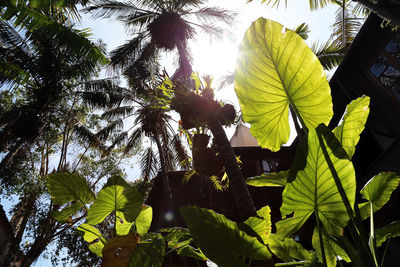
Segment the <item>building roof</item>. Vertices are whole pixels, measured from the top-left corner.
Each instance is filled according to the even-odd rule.
[[[250,132],[250,128],[248,127],[243,124],[239,124],[236,128],[236,130],[234,134],[230,140],[230,143],[232,147],[258,147],[259,145],[257,139],[252,136]]]

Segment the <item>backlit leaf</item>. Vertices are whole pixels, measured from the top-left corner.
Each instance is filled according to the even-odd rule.
[[[143,200],[140,194],[134,188],[130,188],[124,180],[121,177],[116,176],[109,178],[105,186],[99,192],[96,199],[89,209],[87,219],[88,223],[95,225],[103,221],[111,212],[116,211],[123,211],[126,219],[131,222],[135,219],[139,213],[141,209]]]
[[[148,231],[151,225],[153,214],[151,206],[143,205],[141,212],[140,212],[135,221],[137,234],[138,233],[141,236],[145,235]]]
[[[288,141],[290,132],[288,116],[290,104],[296,113],[302,120],[307,128],[311,129],[322,123],[328,124],[333,114],[330,90],[324,70],[318,59],[300,36],[288,29],[284,29],[282,25],[276,22],[261,18],[252,24],[246,32],[240,47],[238,60],[235,72],[235,91],[238,97],[244,120],[251,124],[250,132],[258,141],[260,145],[273,151],[279,150],[281,145]]]
[[[349,219],[345,207],[323,154],[319,141],[316,130],[310,129],[308,136],[308,155],[304,155],[307,159],[307,163],[305,169],[298,172],[295,180],[287,184],[283,192],[282,198],[281,214],[284,216],[293,213],[293,217],[277,222],[277,232],[280,237],[284,238],[297,231],[312,214],[318,211],[318,217],[327,233],[334,235],[341,235],[343,227],[345,227]],[[341,180],[342,185],[351,205],[354,206],[356,185],[354,168],[350,160],[336,158],[330,147],[326,145],[326,140],[323,138],[329,156],[337,173]]]
[[[359,140],[361,132],[364,130],[365,124],[369,114],[369,106],[370,98],[366,96],[357,98],[350,103],[347,107],[346,112],[344,116],[340,125],[336,127],[333,131],[336,137],[342,145],[345,150],[350,158],[354,155],[355,147]]]
[[[69,205],[60,211],[53,211],[51,212],[51,216],[59,222],[63,223],[67,222],[69,217],[77,212],[82,208],[83,204],[80,202],[76,202],[75,204]]]
[[[246,266],[242,260],[241,256],[247,257],[258,260],[267,260],[271,259],[271,255],[266,246],[259,242],[256,237],[251,237],[241,230],[236,223],[229,220],[224,216],[217,214],[213,211],[193,206],[186,206],[179,209],[188,227],[193,238],[204,254],[212,261],[221,267],[228,266]]]
[[[377,175],[370,179],[361,191],[360,191],[364,198],[373,204],[373,208],[374,212],[382,208],[389,200],[393,191],[397,188],[400,182],[400,176],[395,173],[391,172],[385,172]],[[360,212],[363,218],[369,217],[370,213],[370,205],[362,205],[363,203],[360,206]]]
[[[64,204],[71,201],[80,201],[85,204],[89,203],[93,201],[95,197],[94,193],[91,191],[84,178],[78,174],[74,173],[59,173],[55,174],[52,174],[47,177],[47,187],[52,199],[53,204]]]
[[[281,187],[286,185],[289,171],[282,171],[280,172],[263,174],[259,176],[247,178],[246,183],[249,185],[257,187],[263,187],[267,186],[274,187]]]
[[[296,242],[293,238],[285,238],[284,240],[280,240],[276,234],[269,234],[268,246],[270,249],[277,257],[286,262],[292,262],[296,260],[311,260],[312,254],[305,249],[301,244]]]
[[[165,246],[163,240],[159,239],[154,239],[148,242],[143,242],[138,244],[131,257],[130,261],[128,265],[130,267],[135,267],[139,266],[144,267],[158,267],[162,265],[164,255],[165,251]]]

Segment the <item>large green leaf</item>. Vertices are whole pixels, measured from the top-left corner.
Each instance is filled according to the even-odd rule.
[[[113,177],[109,178],[105,186],[99,192],[96,199],[89,209],[87,218],[87,222],[93,225],[100,223],[113,211],[123,211],[126,219],[131,222],[136,218],[139,213],[141,209],[143,200],[140,194],[134,189],[129,187],[127,183],[124,180],[124,179],[118,176]]]
[[[336,137],[339,141],[347,153],[350,158],[354,155],[355,147],[359,140],[361,132],[364,130],[365,124],[369,114],[369,106],[370,98],[366,96],[357,98],[350,103],[347,107],[346,112],[342,120],[342,123],[337,127],[333,131]]]
[[[385,172],[377,175],[370,179],[361,191],[361,193],[365,199],[372,203],[374,212],[382,208],[389,200],[393,191],[397,188],[400,182],[400,177],[398,174],[391,172]],[[363,219],[370,216],[370,206],[362,203],[360,205],[360,212]]]
[[[69,217],[77,212],[82,208],[83,204],[80,202],[76,202],[76,203],[69,205],[60,211],[53,211],[51,212],[51,216],[59,222],[64,223],[68,221]]]
[[[151,207],[146,205],[143,205],[141,212],[140,212],[135,221],[136,229],[137,233],[141,236],[145,235],[148,231],[151,225],[153,213]]]
[[[207,258],[200,249],[192,247],[190,244],[193,240],[188,229],[176,227],[174,228],[163,229],[160,231],[169,233],[164,237],[164,241],[168,241],[168,247],[173,250],[176,250],[178,254],[183,256],[192,257],[199,260],[207,260]]]
[[[93,193],[83,177],[78,174],[74,173],[59,173],[55,174],[52,174],[47,177],[47,185],[48,191],[51,196],[53,204],[59,204],[61,205],[71,201],[79,201],[83,203],[89,203],[93,201],[95,197],[94,193]]]
[[[102,257],[102,251],[104,247],[104,245],[101,241],[97,241],[97,242],[90,244],[88,247],[91,252],[100,257]]]
[[[308,155],[304,155],[307,159],[307,163],[305,169],[298,172],[295,180],[287,184],[283,192],[282,198],[281,215],[285,216],[293,213],[293,216],[277,223],[277,233],[282,237],[287,237],[291,234],[297,231],[312,214],[316,213],[327,233],[334,235],[341,235],[342,229],[347,223],[349,218],[339,192],[323,154],[315,128],[310,130],[308,136]],[[337,158],[332,151],[331,147],[326,145],[326,140],[323,138],[330,159],[340,179],[351,206],[354,206],[356,185],[354,168],[351,161]]]
[[[323,230],[322,236],[325,254],[326,259],[328,267],[334,267],[336,266],[337,256],[338,256],[347,262],[351,261],[347,254],[346,253],[343,248],[342,248],[326,235]],[[317,228],[315,228],[314,231],[312,239],[312,243],[314,248],[315,248],[316,253],[322,263],[322,256],[321,245]]]
[[[99,230],[90,224],[84,223],[85,224],[81,224],[76,230],[81,233],[82,233],[83,237],[86,242],[90,243],[97,239],[98,239],[103,243],[105,244],[106,242]]]
[[[144,267],[158,267],[162,265],[164,255],[165,251],[165,246],[163,240],[159,239],[154,239],[148,242],[139,243],[136,247],[131,257],[130,261],[128,265],[130,267],[135,267],[139,266]]]
[[[251,237],[241,230],[236,223],[229,220],[224,216],[217,214],[213,211],[193,206],[180,207],[180,211],[189,229],[192,236],[196,243],[208,258],[217,264],[222,267],[227,266],[246,266],[242,260],[241,256],[247,257],[258,260],[267,260],[271,259],[271,255],[266,246],[259,242],[256,237]]]
[[[284,240],[280,240],[276,234],[269,234],[268,246],[270,249],[277,257],[286,262],[292,262],[296,260],[312,260],[312,254],[304,248],[301,244],[296,242],[293,238],[285,238]]]
[[[376,238],[376,243],[377,247],[379,247],[388,239],[394,237],[400,236],[400,221],[396,221],[387,225],[382,228],[376,230],[375,234]]]
[[[280,23],[261,18],[252,24],[246,32],[240,48],[235,74],[235,91],[238,97],[244,120],[251,124],[251,133],[258,141],[261,146],[275,151],[279,150],[281,145],[288,141],[290,131],[288,118],[289,106],[290,104],[296,113],[302,120],[307,128],[311,129],[322,123],[328,124],[333,114],[329,85],[326,79],[325,73],[319,61],[301,37],[292,31],[284,28]]]
[[[126,235],[129,233],[131,228],[134,223],[132,222],[128,222],[125,217],[123,212],[119,211],[116,211],[116,223],[115,228],[117,236],[121,236]]]
[[[269,206],[265,206],[258,211],[257,212],[258,217],[250,217],[243,223],[245,224],[251,228],[251,230],[259,236],[264,244],[267,244],[269,235],[271,232],[271,221],[270,214],[271,210],[270,210]],[[239,226],[240,228],[245,231],[246,230],[241,227],[241,223]],[[247,233],[252,236],[249,232],[247,232]]]
[[[286,185],[288,179],[289,171],[282,171],[280,172],[263,174],[259,176],[247,178],[246,183],[249,185],[257,187],[267,187],[265,186],[274,187],[281,187]]]

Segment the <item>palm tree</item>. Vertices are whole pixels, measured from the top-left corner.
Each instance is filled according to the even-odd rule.
[[[214,138],[214,142],[225,167],[225,170],[229,179],[229,187],[239,213],[240,219],[244,221],[249,217],[256,216],[256,210],[246,185],[245,180],[238,166],[236,157],[222,126],[231,124],[235,119],[235,109],[231,104],[223,105],[215,100],[212,88],[210,82],[198,89],[200,93],[194,92],[189,88],[187,88],[187,84],[177,81],[175,85],[175,94],[171,104],[171,108],[180,114],[183,128],[188,129],[195,127],[204,126],[208,127],[212,133]],[[201,84],[200,81],[196,84]]]
[[[102,118],[108,120],[109,124],[101,131],[97,135],[103,139],[112,136],[117,129],[124,129],[118,134],[114,135],[107,150],[109,151],[117,147],[125,154],[129,154],[134,149],[141,147],[140,164],[143,178],[146,182],[160,171],[162,182],[163,190],[167,208],[172,212],[172,196],[167,173],[170,171],[175,170],[180,166],[184,168],[187,167],[188,157],[179,135],[175,134],[175,130],[171,124],[173,120],[168,113],[169,109],[168,104],[171,99],[171,92],[168,85],[160,77],[150,85],[148,83],[145,88],[145,93],[138,96],[137,91],[118,86],[114,80],[110,79],[105,79],[89,82],[85,91],[94,92],[90,99],[86,99],[88,103],[105,109]],[[158,151],[158,154],[154,150],[154,145]]]
[[[211,7],[202,7],[208,1],[204,0],[192,0],[170,1],[165,0],[125,1],[115,1],[103,0],[95,3],[84,9],[88,12],[93,12],[94,17],[112,18],[122,22],[134,37],[126,43],[115,50],[111,54],[111,64],[116,67],[120,67],[128,77],[137,74],[151,75],[153,66],[157,61],[157,55],[160,50],[172,51],[176,48],[179,55],[179,66],[176,75],[182,77],[188,77],[192,73],[191,62],[191,58],[188,46],[188,40],[193,39],[199,29],[207,33],[215,35],[221,35],[222,30],[213,23],[220,22],[228,24],[233,18],[233,14],[223,9]]]
[[[68,34],[58,33],[52,36],[54,24],[37,28],[31,31],[19,31],[8,21],[0,20],[0,41],[2,45],[0,49],[0,85],[9,87],[11,91],[19,90],[24,98],[7,110],[3,110],[0,119],[1,130],[0,135],[0,151],[8,151],[0,164],[0,169],[4,168],[24,145],[29,147],[40,134],[46,123],[47,117],[56,108],[58,103],[67,95],[74,86],[87,79],[97,71],[100,65],[106,62],[102,48],[89,41],[87,32],[69,28]]]

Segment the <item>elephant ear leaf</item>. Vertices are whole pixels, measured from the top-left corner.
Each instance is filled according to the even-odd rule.
[[[400,177],[398,174],[391,172],[385,172],[379,174],[375,176],[370,180],[367,183],[361,191],[362,196],[371,203],[372,203],[374,212],[382,208],[389,200],[393,191],[398,187],[400,181]],[[363,203],[360,206],[360,211],[362,219],[369,217],[370,213],[370,206]]]
[[[94,193],[90,189],[84,178],[78,174],[72,173],[58,173],[47,176],[47,187],[52,199],[53,204],[59,204],[61,205],[73,201],[79,201],[85,204],[87,204],[93,201],[95,197]]]
[[[296,260],[312,260],[312,254],[304,248],[301,244],[296,242],[293,238],[285,238],[284,240],[280,240],[276,234],[269,234],[268,245],[271,251],[278,257],[282,260],[286,262],[292,262]]]
[[[263,244],[255,237],[250,236],[240,229],[236,223],[229,220],[224,216],[215,213],[214,211],[194,206],[186,206],[179,209],[187,225],[194,240],[201,250],[208,258],[219,266],[237,266],[243,267],[247,265],[242,260],[241,256],[247,257],[258,260],[271,260],[271,255],[267,247]],[[261,223],[265,221],[260,219]]]
[[[246,183],[246,184],[257,187],[267,187],[265,186],[274,187],[281,187],[286,185],[288,179],[289,171],[282,171],[280,172],[272,173],[262,174],[259,176],[247,178]]]
[[[54,204],[62,205],[69,202],[73,202],[72,203],[63,208],[61,211],[52,211],[51,213],[52,217],[58,221],[63,223],[67,222],[69,217],[74,214],[82,208],[84,204],[88,204],[92,202],[95,198],[94,194],[91,190],[86,181],[83,177],[78,174],[72,173],[58,173],[47,176],[47,188],[50,195]]]
[[[329,86],[322,65],[301,37],[291,30],[285,29],[278,23],[264,18],[260,18],[252,24],[246,32],[240,47],[239,55],[235,72],[235,91],[238,97],[244,120],[251,124],[250,132],[258,141],[260,145],[273,151],[279,150],[281,145],[288,141],[290,129],[289,124],[289,105],[291,106],[305,127],[312,129],[321,123],[328,124],[333,114],[332,103]]]
[[[400,236],[400,221],[395,221],[381,228],[376,230],[376,243],[377,247],[380,247],[386,240],[391,238]]]
[[[144,236],[148,231],[151,225],[153,215],[153,211],[151,207],[143,204],[141,212],[139,214],[136,218],[135,222],[136,228],[137,233],[141,236]]]
[[[86,224],[82,224],[75,230],[82,234],[83,237],[86,242],[90,243],[89,246],[89,250],[93,253],[100,257],[102,257],[102,248],[103,250],[105,243],[106,245],[106,241],[98,229],[91,225],[84,223]]]
[[[346,209],[324,156],[319,140],[316,129],[310,129],[308,135],[308,155],[304,155],[307,160],[304,170],[298,171],[295,179],[291,182],[287,183],[282,195],[281,215],[284,216],[294,213],[292,217],[282,220],[277,223],[277,233],[282,239],[297,231],[314,212],[317,215],[327,233],[333,235],[341,235],[343,226],[345,227],[349,219]],[[329,157],[340,179],[343,187],[351,206],[353,206],[355,201],[355,196],[356,184],[354,168],[350,160],[336,157],[333,151],[338,150],[327,145],[327,140],[322,138],[326,148]]]
[[[162,265],[165,252],[165,245],[163,240],[155,238],[150,241],[147,241],[138,243],[130,259],[128,266],[131,267],[141,266],[144,267],[161,267]]]
[[[124,180],[124,179],[118,176],[110,177],[107,182],[98,194],[96,199],[89,209],[87,219],[87,223],[94,225],[100,223],[112,212],[120,211],[124,212],[126,220],[132,222],[137,216],[141,210],[143,200],[141,196],[135,189],[130,187]]]
[[[347,107],[345,115],[342,119],[342,123],[333,130],[334,134],[341,144],[343,148],[347,153],[350,158],[354,155],[355,149],[360,137],[361,132],[363,131],[369,114],[369,108],[370,98],[366,96],[357,98],[350,103]]]

